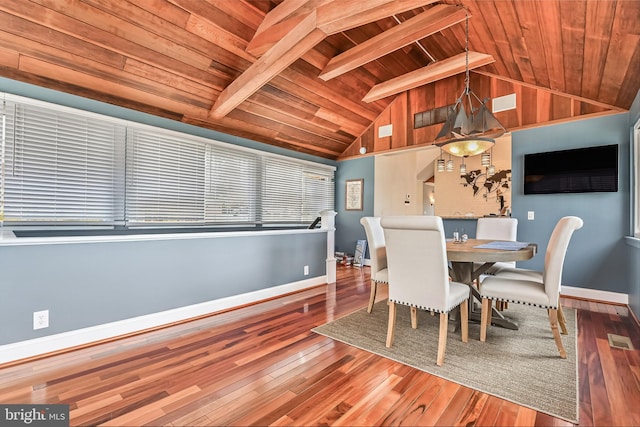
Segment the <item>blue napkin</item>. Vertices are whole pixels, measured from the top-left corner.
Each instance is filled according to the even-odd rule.
[[[506,241],[496,241],[476,246],[473,247],[476,248],[495,249],[500,250],[511,250],[516,251],[527,247],[529,244],[528,242]]]

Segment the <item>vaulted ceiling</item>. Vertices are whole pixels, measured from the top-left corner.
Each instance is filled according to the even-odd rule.
[[[413,114],[454,103],[464,84],[466,27],[464,16],[469,15],[468,61],[472,80],[484,97],[517,93],[517,109],[495,115],[510,130],[628,110],[640,87],[640,1],[630,0],[108,0],[1,0],[0,5],[0,76],[86,97],[332,160],[356,155],[358,146],[365,145],[372,152],[433,143],[437,129],[414,129]],[[372,142],[374,125],[388,122],[406,128],[387,145]]]

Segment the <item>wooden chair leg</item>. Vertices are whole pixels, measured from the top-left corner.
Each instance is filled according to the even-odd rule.
[[[411,325],[413,329],[417,329],[417,311],[416,307],[410,307],[411,323]]]
[[[448,313],[440,313],[440,323],[439,336],[437,356],[437,365],[442,366],[444,362],[444,358],[446,347],[447,334],[448,326]]]
[[[468,304],[470,303],[466,299],[460,306],[461,331],[462,337],[462,342],[468,342]]]
[[[481,317],[480,341],[485,343],[486,339],[487,329],[490,317],[491,317],[491,311],[492,301],[487,298],[482,298]]]
[[[370,297],[367,309],[367,313],[371,313],[375,302],[377,287],[377,282],[375,282],[372,278],[371,283]]]
[[[553,336],[560,354],[560,358],[566,359],[567,355],[562,342],[558,328],[558,311],[559,310],[555,309],[548,310]]]
[[[558,306],[558,319],[560,328],[563,335],[567,335],[568,333],[566,326],[566,318],[563,311],[562,307],[559,301]]]
[[[393,343],[394,337],[394,333],[396,317],[396,306],[394,302],[389,302],[389,307],[388,329],[386,343],[386,347],[391,347]]]

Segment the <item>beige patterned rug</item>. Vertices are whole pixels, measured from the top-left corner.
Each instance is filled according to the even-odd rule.
[[[576,313],[574,309],[566,309],[568,335],[561,335],[567,354],[567,359],[560,359],[551,331],[545,310],[511,303],[505,314],[519,324],[519,330],[515,331],[496,327],[489,327],[486,343],[479,342],[479,324],[469,323],[469,342],[462,343],[458,332],[450,325],[448,335],[444,366],[438,367],[436,363],[439,317],[419,311],[418,330],[410,329],[409,307],[398,305],[394,346],[390,348],[385,348],[388,314],[386,300],[376,304],[371,315],[363,309],[312,330],[317,333],[413,367],[451,381],[516,403],[573,423],[578,423],[578,406],[577,347]]]

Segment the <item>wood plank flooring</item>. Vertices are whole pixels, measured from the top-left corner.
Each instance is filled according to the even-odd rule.
[[[366,306],[369,293],[369,270],[340,266],[336,284],[321,286],[291,295],[156,331],[9,367],[0,368],[0,403],[66,403],[70,405],[71,425],[156,426],[239,425],[330,425],[341,426],[372,425],[557,426],[569,423],[445,380],[310,332],[311,328]],[[607,333],[629,336],[635,348],[640,349],[640,330],[625,307],[573,299],[563,299],[563,306],[576,308],[578,313],[580,425],[640,425],[640,352],[610,348]],[[386,298],[386,287],[381,288],[379,299]]]

